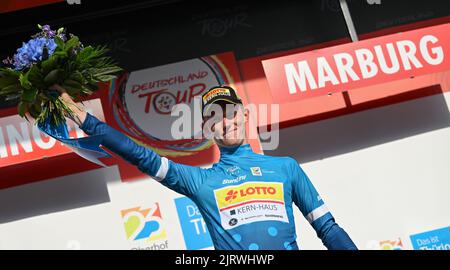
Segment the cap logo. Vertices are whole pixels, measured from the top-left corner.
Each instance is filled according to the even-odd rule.
[[[225,88],[217,88],[212,90],[203,96],[203,104],[205,104],[210,100],[215,97],[219,95],[222,96],[231,96],[230,90]]]

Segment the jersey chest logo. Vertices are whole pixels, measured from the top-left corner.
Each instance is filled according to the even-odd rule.
[[[283,189],[283,183],[277,182],[247,182],[239,185],[229,186],[214,190],[214,195],[221,219],[221,223],[224,229],[231,229],[244,224],[261,221],[277,221],[288,222],[285,205]]]

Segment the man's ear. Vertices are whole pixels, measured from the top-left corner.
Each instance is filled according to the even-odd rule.
[[[244,114],[245,122],[248,123],[249,121],[249,109],[244,107],[243,110],[244,108]]]

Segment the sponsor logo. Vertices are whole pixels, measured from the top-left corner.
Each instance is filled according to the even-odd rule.
[[[214,191],[216,202],[218,207],[222,225],[225,229],[229,229],[241,225],[253,222],[271,220],[284,222],[288,222],[284,201],[283,187],[283,183],[273,182],[248,182],[239,185],[229,186],[224,188],[218,189]]]
[[[240,167],[236,166],[231,166],[233,167],[230,167],[225,171],[229,174],[234,176],[238,176],[238,173],[239,175],[241,171]]]
[[[238,176],[237,178],[231,179],[224,179],[222,183],[223,184],[228,184],[237,183],[246,179],[247,176],[245,175],[241,175],[243,176]]]
[[[389,240],[381,241],[379,242],[379,246],[381,250],[403,250],[404,248],[403,244],[400,238],[399,238],[395,240]]]
[[[176,199],[175,198],[175,203],[182,230],[185,243],[186,249],[190,250],[194,250],[208,248],[213,246],[211,238],[205,222],[198,208],[193,201],[186,197],[181,197]]]
[[[217,88],[204,95],[203,98],[203,103],[205,104],[210,100],[216,96],[231,96],[230,91],[229,89],[223,88]]]
[[[251,167],[250,170],[251,168],[252,175],[257,176],[262,176],[262,173],[260,167]]]
[[[234,190],[229,190],[231,191],[228,191],[226,195],[228,196],[225,197],[225,201],[230,201],[236,199],[237,197],[238,192]]]
[[[158,203],[155,203],[152,207],[148,208],[137,207],[126,209],[121,211],[121,214],[126,235],[126,238],[131,241],[139,241],[144,240],[147,242],[152,242],[158,240],[163,240],[167,237],[165,229],[163,225],[163,220],[160,208]]]
[[[233,219],[230,219],[229,224],[231,226],[235,226],[238,222],[239,221],[235,218],[231,218]]]
[[[410,236],[413,247],[416,250],[450,250],[450,226],[439,229],[434,230],[413,235]]]
[[[251,196],[270,195],[274,195],[278,192],[277,191],[274,187],[268,186],[260,186],[252,187],[254,186],[250,186],[243,189],[233,189],[229,190],[226,194],[225,201],[230,202],[234,200],[239,197],[239,198],[243,198],[247,196]]]
[[[140,246],[136,247],[133,247],[132,250],[165,250],[169,248],[168,241],[168,240],[163,241],[165,242],[158,242],[151,244],[153,245],[141,247]]]

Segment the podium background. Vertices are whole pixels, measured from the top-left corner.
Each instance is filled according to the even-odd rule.
[[[441,93],[312,121],[282,126],[279,149],[264,152],[269,155],[289,155],[295,157],[307,173],[341,226],[347,231],[360,249],[396,248],[414,249],[410,235],[448,227],[450,223],[450,168],[448,164],[450,159],[450,81],[447,77]],[[233,51],[240,66],[250,59],[328,42],[335,43],[349,42],[348,34],[337,1],[280,1],[256,4],[250,1],[228,1],[220,6],[209,6],[191,1],[168,3],[161,1],[134,1],[134,6],[121,1],[111,1],[110,6],[102,6],[83,0],[81,5],[68,5],[64,2],[1,14],[0,35],[2,42],[0,53],[2,59],[20,45],[18,41],[25,40],[35,29],[36,24],[50,23],[65,26],[87,43],[108,43],[112,54],[127,70],[132,71],[226,51]],[[211,248],[211,243],[191,205],[176,194],[148,177],[134,182],[121,182],[117,165],[50,179],[0,190],[0,249],[187,249]],[[381,5],[369,5],[363,1],[348,1],[359,34],[367,35],[402,31],[450,21],[450,7],[448,1],[382,1]],[[162,217],[154,217],[163,230],[158,232],[158,239],[136,241],[127,239],[121,211],[134,208],[153,209],[158,206]],[[295,216],[300,249],[325,249],[311,227],[296,208]],[[13,103],[0,101],[0,108],[13,108]],[[248,87],[253,81],[248,78],[242,78]],[[0,179],[7,179],[15,175],[0,175]],[[441,241],[450,234],[447,228]],[[34,21],[37,16],[45,21]]]

